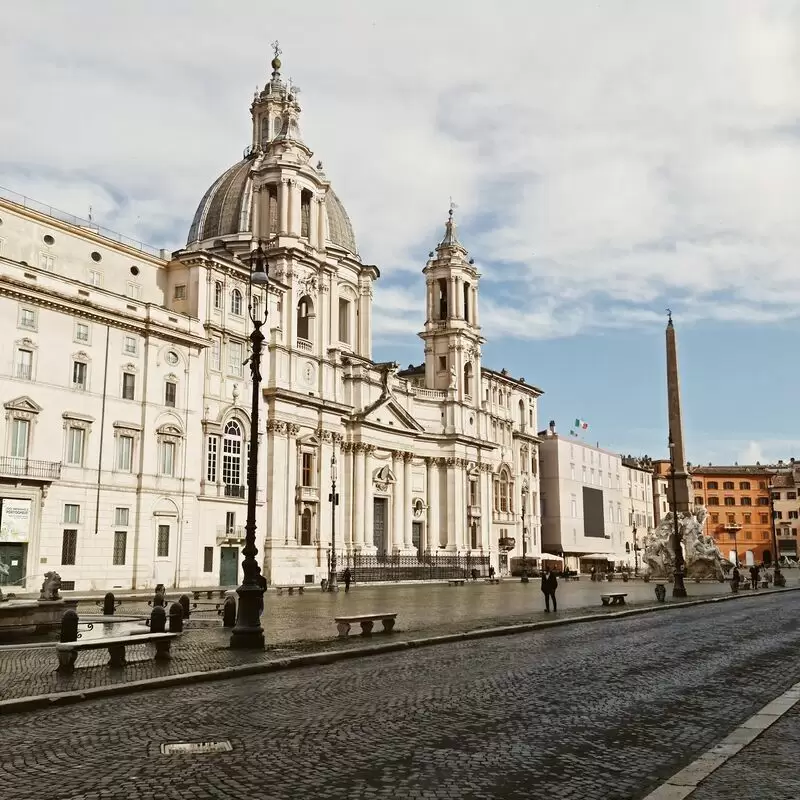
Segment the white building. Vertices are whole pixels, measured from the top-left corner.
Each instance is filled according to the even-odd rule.
[[[605,570],[607,564],[625,564],[632,551],[632,528],[627,524],[630,503],[623,481],[622,459],[620,455],[591,445],[573,436],[563,437],[556,432],[555,422],[551,422],[549,428],[541,433],[539,447],[542,532],[542,551],[564,557],[565,566],[572,570],[588,571],[592,567]]]
[[[627,522],[624,534],[624,557],[621,564],[633,570],[642,569],[644,538],[653,528],[654,523],[653,476],[653,467],[650,459],[625,456],[622,459],[622,467],[624,498],[624,508],[627,513]]]
[[[244,531],[251,385],[248,368],[247,259],[256,239],[266,242],[271,285],[252,301],[269,310],[267,347],[262,365],[263,404],[258,491],[258,546],[266,576],[274,583],[316,582],[327,574],[332,518],[328,497],[334,453],[338,464],[337,550],[343,563],[374,571],[403,568],[403,578],[431,575],[430,563],[505,568],[508,556],[521,556],[524,527],[529,559],[540,554],[537,413],[539,388],[482,366],[478,271],[457,236],[451,211],[444,235],[425,266],[424,363],[406,370],[372,360],[372,288],[380,269],[361,261],[348,215],[299,132],[299,103],[284,84],[275,58],[272,78],[252,102],[252,140],[245,156],[213,183],[197,209],[186,246],[168,258],[85,223],[30,209],[29,203],[0,198],[0,300],[7,321],[0,362],[6,455],[0,462],[0,496],[8,512],[0,536],[0,557],[36,586],[40,573],[55,568],[76,589],[236,584]]]

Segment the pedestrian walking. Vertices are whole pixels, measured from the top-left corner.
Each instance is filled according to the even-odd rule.
[[[348,593],[350,589],[350,587],[352,580],[352,574],[348,566],[343,573],[343,577],[345,585],[345,592]]]
[[[494,567],[490,565],[489,567],[488,574],[490,579],[493,579],[495,575],[495,571]]]
[[[546,613],[550,611],[550,602],[552,599],[553,611],[557,611],[556,593],[558,582],[556,575],[547,567],[541,578],[541,589],[544,595],[546,608],[545,609]]]
[[[758,589],[759,575],[759,567],[755,564],[750,568],[751,584],[751,589],[756,590]]]
[[[258,584],[262,592],[260,599],[260,605],[259,616],[263,615],[264,607],[264,593],[266,592],[268,584],[267,579],[263,575],[259,568],[259,573],[257,579]]]

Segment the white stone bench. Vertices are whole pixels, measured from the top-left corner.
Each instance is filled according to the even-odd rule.
[[[277,594],[282,595],[284,591],[287,591],[289,595],[294,595],[295,590],[300,594],[304,594],[305,585],[287,585],[285,586],[276,586]]]
[[[339,638],[347,638],[351,629],[351,623],[359,623],[362,630],[362,635],[369,636],[372,632],[375,621],[381,621],[383,625],[383,632],[387,633],[391,633],[395,625],[397,613],[389,613],[363,614],[358,615],[335,617]]]
[[[78,653],[85,650],[108,649],[109,655],[109,667],[122,667],[126,666],[125,651],[126,647],[153,641],[156,647],[155,660],[168,660],[171,641],[181,634],[168,632],[162,633],[146,633],[116,637],[90,639],[59,643],[55,646],[59,662],[58,672],[71,673],[74,669]]]
[[[602,605],[625,605],[625,599],[628,593],[617,592],[613,593],[605,593],[601,595]]]
[[[465,585],[466,579],[449,579],[448,581],[448,585],[453,586],[461,586]]]

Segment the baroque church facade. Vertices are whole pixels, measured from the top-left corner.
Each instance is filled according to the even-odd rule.
[[[4,345],[4,395],[10,470],[0,468],[0,494],[12,510],[29,499],[27,540],[15,544],[30,576],[47,564],[77,589],[125,587],[234,585],[239,581],[246,509],[246,478],[250,436],[249,305],[268,312],[262,374],[257,543],[265,575],[272,584],[316,583],[327,575],[333,529],[338,567],[369,565],[377,572],[402,561],[410,578],[432,563],[462,563],[508,571],[513,557],[541,555],[536,403],[541,391],[523,380],[482,366],[479,290],[480,275],[459,238],[451,209],[442,237],[422,270],[427,292],[423,328],[424,362],[406,369],[372,359],[373,287],[380,269],[361,260],[349,216],[300,132],[300,106],[275,57],[272,76],[251,104],[252,138],[243,158],[217,178],[200,201],[185,247],[171,254],[137,254],[136,274],[128,265],[136,249],[88,226],[54,219],[5,199],[0,207],[21,232],[0,251],[0,302],[19,320],[27,303],[37,315],[37,329]],[[89,323],[98,329],[69,359],[71,366],[63,387],[55,385],[37,336]],[[38,408],[27,413],[48,421],[49,434],[15,445],[14,404]],[[260,240],[268,256],[268,288],[248,292],[248,255]],[[79,263],[90,245],[98,255],[127,264],[102,285]],[[56,245],[40,245],[41,235],[71,244],[60,263],[34,256],[56,252]],[[52,466],[45,482],[19,461],[22,452]],[[26,533],[0,535],[0,561],[10,559],[11,539]],[[112,348],[109,382],[109,340],[122,337],[122,351]],[[335,474],[339,505],[329,502]],[[58,306],[48,302],[47,293],[61,296]]]

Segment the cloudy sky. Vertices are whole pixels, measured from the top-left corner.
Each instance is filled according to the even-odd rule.
[[[0,128],[0,185],[83,217],[91,205],[96,222],[160,247],[176,248],[183,243],[198,200],[215,177],[238,159],[250,139],[249,102],[268,77],[272,40],[280,40],[285,74],[301,87],[303,133],[349,210],[364,261],[380,265],[375,357],[419,363],[424,303],[421,267],[441,233],[451,195],[457,204],[461,238],[482,269],[481,316],[487,341],[484,361],[542,387],[541,424],[553,418],[565,432],[576,416],[590,421],[589,439],[622,451],[664,456],[666,433],[663,328],[668,305],[679,329],[688,455],[695,462],[800,458],[798,340],[800,307],[800,3],[796,0],[645,0],[613,2],[457,1],[386,3],[362,1],[139,0],[135,3],[88,0],[33,0],[6,5],[0,37],[0,70],[5,77]]]

